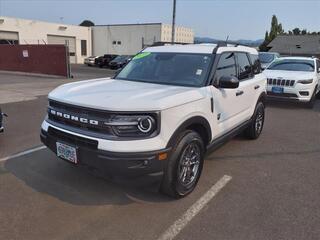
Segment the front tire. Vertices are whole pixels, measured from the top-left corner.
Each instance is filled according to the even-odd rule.
[[[265,116],[265,107],[263,102],[258,102],[258,103],[256,106],[255,112],[254,114],[251,122],[247,129],[246,128],[245,133],[246,137],[253,140],[259,138],[263,129]]]
[[[192,192],[196,186],[199,179],[202,171],[205,151],[205,147],[203,141],[197,132],[187,130],[179,136],[178,140],[166,165],[160,189],[161,192],[172,197],[177,198],[181,198],[186,196]]]

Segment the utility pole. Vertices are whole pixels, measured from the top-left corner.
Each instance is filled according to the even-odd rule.
[[[2,6],[2,0],[0,0],[0,16],[2,16],[2,8],[3,4]]]
[[[176,13],[176,0],[173,0],[173,12],[172,27],[172,37],[171,39],[173,45],[175,41],[175,29]]]

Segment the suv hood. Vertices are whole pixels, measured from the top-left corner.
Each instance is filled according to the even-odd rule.
[[[267,78],[281,78],[289,80],[299,80],[312,79],[314,76],[314,72],[310,72],[294,71],[273,70],[270,70],[266,69],[263,73],[265,74]]]
[[[91,108],[114,111],[153,111],[166,109],[204,98],[206,94],[205,88],[184,87],[145,83],[111,79],[105,78],[107,79],[97,79],[66,84],[59,87],[52,91],[49,95],[49,99],[80,106]]]

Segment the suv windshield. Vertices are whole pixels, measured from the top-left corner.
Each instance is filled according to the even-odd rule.
[[[276,56],[275,54],[267,53],[259,53],[259,58],[261,63],[270,63],[274,60]]]
[[[213,56],[212,54],[203,54],[181,53],[168,53],[144,52],[135,56],[116,77],[116,79],[151,83],[183,86],[198,87],[203,86],[207,78],[211,61]]]
[[[270,70],[276,70],[295,71],[302,71],[313,72],[315,68],[314,67],[314,61],[312,60],[297,60],[286,59],[282,60],[278,60],[272,63],[268,68]]]

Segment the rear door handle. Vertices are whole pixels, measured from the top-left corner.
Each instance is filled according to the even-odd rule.
[[[253,88],[256,90],[260,88],[260,85],[257,85]]]
[[[241,90],[236,92],[236,96],[240,96],[240,95],[244,94],[244,91]]]

